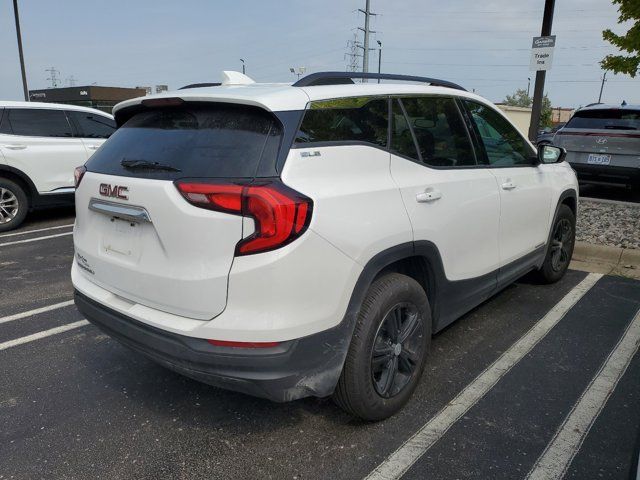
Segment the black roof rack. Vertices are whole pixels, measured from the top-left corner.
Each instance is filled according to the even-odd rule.
[[[329,85],[352,84],[354,79],[365,79],[394,80],[427,83],[434,86],[441,86],[466,91],[462,86],[449,81],[426,77],[395,74],[386,74],[355,72],[317,72],[303,77],[292,85],[298,87]]]
[[[208,87],[220,86],[222,84],[218,82],[216,83],[200,83],[190,84],[179,88],[179,90],[186,89]]]

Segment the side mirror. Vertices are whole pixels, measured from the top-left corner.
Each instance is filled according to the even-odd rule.
[[[541,164],[550,164],[559,163],[564,161],[566,154],[566,150],[563,148],[550,145],[544,145],[539,147],[538,152],[538,162]]]

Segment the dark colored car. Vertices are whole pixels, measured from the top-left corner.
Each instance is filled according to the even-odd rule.
[[[567,149],[567,160],[577,173],[579,182],[606,185],[620,185],[636,188],[640,186],[640,107],[624,104],[620,106],[614,106],[599,104],[577,110],[564,128],[557,132],[553,140],[554,145]]]
[[[536,142],[537,146],[544,145],[548,145],[553,144],[553,140],[555,135],[560,129],[566,125],[566,123],[559,123],[553,127],[545,129],[539,132]]]

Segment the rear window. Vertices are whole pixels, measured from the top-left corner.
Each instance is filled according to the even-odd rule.
[[[577,111],[567,124],[565,128],[592,129],[609,129],[632,130],[640,130],[640,110],[616,109],[595,109],[595,110]]]
[[[136,114],[117,130],[91,158],[87,164],[87,169],[92,172],[130,177],[164,179],[208,177],[215,178],[254,178],[262,159],[275,163],[281,137],[281,128],[277,119],[267,111],[259,108],[226,104],[212,104],[149,109]]]

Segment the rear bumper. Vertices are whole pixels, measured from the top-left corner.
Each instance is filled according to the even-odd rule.
[[[640,184],[640,168],[628,167],[623,167],[607,165],[593,165],[581,163],[576,163],[570,162],[571,167],[577,172],[578,180],[582,183],[586,183],[606,185],[635,185]]]
[[[265,348],[237,348],[213,346],[203,339],[181,335],[153,327],[117,312],[89,298],[75,290],[75,304],[88,320],[105,332],[125,345],[145,355],[163,366],[189,377],[211,385],[281,402],[312,396],[322,397],[330,395],[337,384],[348,348],[352,326],[346,321],[331,329],[299,339],[283,342],[275,347]]]

